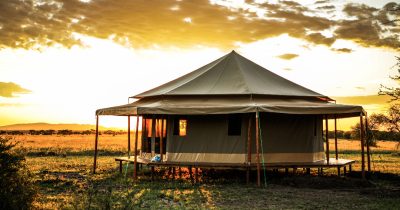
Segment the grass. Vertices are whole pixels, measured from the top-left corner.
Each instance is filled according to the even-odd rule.
[[[372,148],[373,160],[372,169],[377,172],[371,174],[369,181],[364,181],[358,178],[360,167],[358,163],[352,166],[355,172],[346,177],[337,177],[335,169],[325,170],[325,177],[317,177],[314,169],[311,176],[305,174],[302,170],[298,170],[295,176],[291,174],[285,176],[283,171],[276,173],[267,170],[267,187],[259,188],[253,183],[247,186],[244,182],[245,175],[243,171],[201,171],[200,176],[200,183],[191,184],[187,170],[183,172],[183,178],[173,180],[167,177],[167,169],[157,170],[157,178],[152,182],[149,178],[149,170],[145,167],[139,173],[140,180],[134,181],[131,177],[133,173],[132,165],[124,168],[123,173],[119,174],[114,157],[126,154],[126,136],[101,136],[99,144],[100,151],[97,174],[91,174],[93,159],[94,136],[26,136],[16,136],[15,140],[21,143],[28,155],[27,160],[28,167],[35,175],[36,182],[39,187],[39,194],[34,206],[39,209],[126,209],[147,208],[154,209],[167,208],[180,209],[184,208],[197,209],[201,208],[244,209],[254,208],[277,209],[400,209],[400,157],[394,148],[395,142],[378,142],[378,148]],[[359,141],[339,140],[339,157],[360,161]],[[250,178],[254,183],[255,174]],[[330,155],[334,158],[334,150]],[[330,145],[331,150],[335,147]]]

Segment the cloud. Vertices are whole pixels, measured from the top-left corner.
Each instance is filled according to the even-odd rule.
[[[349,16],[353,16],[358,18],[359,19],[368,18],[373,17],[373,13],[377,11],[378,11],[378,9],[373,7],[368,6],[364,4],[355,4],[349,3],[351,4],[346,4],[343,10],[343,12]]]
[[[26,106],[26,104],[18,103],[0,103],[0,107],[21,107]]]
[[[334,51],[342,53],[349,53],[353,52],[353,50],[348,48],[331,48],[332,51]]]
[[[382,27],[378,24],[369,19],[366,19],[361,21],[353,20],[343,21],[340,26],[335,32],[336,37],[342,39],[351,40],[365,47],[369,47],[373,46],[378,47],[385,47],[394,49],[399,50],[400,44],[398,35],[385,37],[381,36],[381,31],[383,31]]]
[[[392,3],[388,3],[381,9],[374,8],[363,4],[348,4],[343,8],[344,13],[351,17],[356,18],[352,20],[342,20],[337,23],[338,27],[334,32],[335,36],[339,39],[351,40],[365,47],[382,47],[391,48],[396,50],[400,50],[400,35],[398,31],[398,27],[395,23],[390,21],[392,19],[388,16],[400,16],[400,11],[396,12],[391,11],[391,9],[400,6],[400,4]]]
[[[7,82],[0,82],[0,96],[3,97],[14,97],[14,94],[23,94],[30,93],[31,91],[21,87],[20,85],[11,82],[5,83]]]
[[[333,5],[328,5],[324,6],[321,6],[316,8],[316,9],[323,10],[334,10],[336,7]]]
[[[331,2],[328,0],[318,0],[320,1],[316,1],[315,4],[323,4]]]
[[[332,20],[318,15],[318,11],[293,1],[281,1],[277,4],[246,1],[247,6],[253,8],[227,6],[228,2],[210,2],[206,0],[188,1],[164,0],[137,0],[133,1],[119,0],[85,1],[71,0],[37,1],[33,0],[8,0],[0,2],[0,48],[21,48],[32,49],[49,46],[58,45],[67,47],[83,44],[76,34],[81,34],[94,37],[113,40],[121,44],[138,48],[146,48],[156,46],[162,46],[189,47],[195,45],[200,45],[223,48],[234,48],[237,42],[248,43],[285,34],[308,41],[309,43],[330,46],[338,39],[352,40],[366,47],[386,47],[398,50],[398,32],[394,24],[383,27],[381,24],[396,14],[389,10],[399,4],[391,3],[380,9],[357,4],[350,4],[345,6],[343,13],[353,19]],[[322,32],[336,29],[332,37],[325,37]],[[327,3],[330,1],[317,1],[316,4]],[[321,6],[327,9],[333,5]],[[373,35],[365,35],[372,31]],[[372,17],[377,20],[368,20]]]
[[[305,36],[305,40],[309,41],[309,42],[317,44],[323,44],[329,46],[330,46],[337,40],[333,37],[331,37],[329,38],[324,36],[320,33],[312,33],[310,34]]]
[[[284,54],[277,56],[275,56],[281,59],[287,60],[291,60],[299,56],[300,55],[296,54],[286,53],[288,54]]]

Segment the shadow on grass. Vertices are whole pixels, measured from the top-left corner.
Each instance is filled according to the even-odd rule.
[[[371,154],[376,155],[393,154],[397,154],[396,151],[392,150],[371,150]],[[340,150],[339,155],[342,154],[357,155],[361,155],[361,151],[359,150]],[[336,154],[335,153],[334,149],[333,151],[330,151],[331,156],[332,155]]]
[[[47,148],[38,148],[32,149],[20,148],[19,150],[24,153],[29,157],[35,157],[56,156],[64,157],[69,156],[93,156],[95,150],[76,150],[65,148],[60,148],[51,147]],[[105,149],[98,149],[98,156],[121,156],[128,155],[126,151],[115,150]],[[377,151],[373,151],[371,155],[392,155],[396,156],[400,155],[400,153],[397,153],[391,150],[379,150]],[[343,154],[344,155],[359,155],[361,151],[357,150],[340,150],[339,155]],[[330,154],[334,156],[334,151],[331,151]]]
[[[400,198],[399,184],[391,184],[400,181],[400,177],[394,174],[376,173],[370,174],[369,180],[362,180],[359,172],[352,172],[346,177],[339,177],[331,175],[323,176],[308,175],[301,173],[285,175],[284,173],[268,171],[266,176],[267,186],[259,188],[255,186],[256,175],[253,171],[250,178],[253,182],[245,184],[245,171],[237,170],[199,170],[198,182],[191,180],[187,168],[181,170],[181,176],[177,170],[172,179],[172,175],[167,168],[157,169],[154,174],[154,178],[152,182],[150,169],[144,167],[139,173],[139,180],[132,180],[133,169],[129,167],[127,171],[125,167],[122,174],[110,170],[100,174],[88,175],[83,186],[77,189],[73,195],[73,199],[61,207],[79,209],[125,209],[148,208],[152,209],[167,208],[253,208],[327,208],[332,207],[332,202],[342,202],[338,207],[349,208],[355,203],[361,207],[389,207]]]
[[[77,156],[93,156],[94,154],[94,150],[80,150],[78,151],[70,149],[56,148],[37,148],[39,149],[34,149],[27,151],[21,151],[23,152],[29,157],[58,157]],[[104,149],[102,150],[98,150],[98,156],[123,156],[127,154],[126,151],[110,150]]]

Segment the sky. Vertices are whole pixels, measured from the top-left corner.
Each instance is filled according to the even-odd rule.
[[[388,76],[396,74],[396,57],[400,51],[400,23],[395,19],[400,19],[399,1],[373,0],[356,0],[350,1],[328,0],[275,1],[179,0],[5,0],[0,2],[0,125],[37,122],[93,124],[95,120],[95,109],[128,103],[128,97],[157,86],[190,72],[234,50],[251,60],[273,72],[319,93],[335,98],[338,102],[363,105],[369,113],[384,112],[388,98],[376,96],[380,85],[397,86]],[[106,117],[101,122],[103,126],[124,127],[127,120],[120,117]]]

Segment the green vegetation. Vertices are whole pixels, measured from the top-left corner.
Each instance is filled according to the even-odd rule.
[[[31,207],[32,203],[36,195],[36,189],[32,180],[32,176],[27,169],[24,163],[25,159],[23,155],[13,150],[16,144],[11,142],[11,138],[5,138],[0,136],[0,209],[27,209]]]

